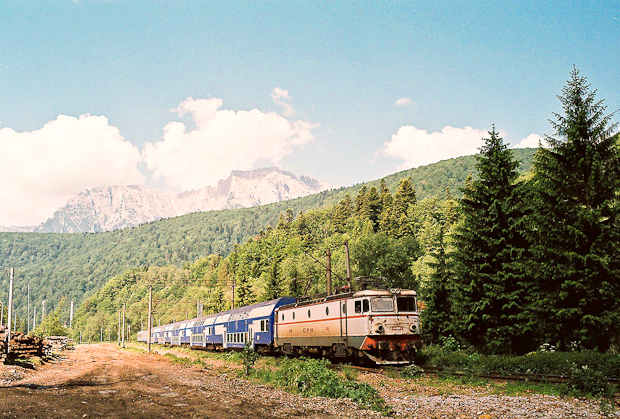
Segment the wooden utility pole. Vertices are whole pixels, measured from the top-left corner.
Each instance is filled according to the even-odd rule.
[[[73,300],[71,300],[70,309],[70,321],[69,328],[72,328],[72,322],[74,314],[74,304]]]
[[[123,330],[122,337],[122,348],[125,348],[125,302],[123,305],[122,313],[123,318],[122,325],[122,332]]]
[[[119,315],[118,320],[118,331],[117,336],[118,346],[122,345],[121,344],[121,310],[119,310],[118,315]]]
[[[8,310],[8,322],[7,326],[8,330],[7,346],[7,353],[11,352],[10,351],[10,346],[8,343],[11,339],[12,325],[12,317],[13,295],[14,269],[15,268],[10,268],[9,281],[9,287]]]
[[[351,273],[350,262],[349,251],[348,240],[345,240],[344,243],[345,251],[346,269],[347,275],[346,279],[347,281],[347,285],[349,288],[349,290],[352,290],[352,282]]]
[[[34,306],[33,309],[33,330],[37,329],[36,328],[36,306]]]
[[[231,309],[234,309],[235,307],[235,286],[233,283],[232,288],[232,296]]]
[[[30,288],[29,283],[27,287],[28,292],[27,299],[27,334],[30,334]]]
[[[147,345],[149,354],[151,351],[151,338],[152,318],[152,286],[149,286],[149,303],[148,324],[148,337],[147,341],[148,343]]]
[[[327,282],[326,286],[327,296],[330,296],[332,293],[332,289],[331,268],[331,253],[329,247],[326,251],[326,255],[327,261],[326,265],[327,273]]]

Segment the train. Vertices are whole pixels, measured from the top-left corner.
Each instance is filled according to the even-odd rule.
[[[319,298],[300,300],[293,297],[283,297],[233,309],[219,313],[159,326],[151,329],[151,343],[174,346],[187,346],[195,349],[220,350],[242,350],[247,344],[261,354],[275,354],[291,356],[313,356],[364,364],[387,365],[400,365],[414,362],[416,350],[422,347],[421,330],[416,292],[412,290],[396,289],[365,289],[360,291],[347,291]],[[140,331],[137,336],[139,342],[148,342],[148,331]]]

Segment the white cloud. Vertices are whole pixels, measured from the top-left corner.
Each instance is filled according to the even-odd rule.
[[[382,150],[383,154],[404,161],[399,167],[399,171],[436,162],[442,160],[477,153],[479,147],[483,145],[483,139],[488,136],[487,131],[475,129],[471,127],[459,128],[447,126],[438,132],[429,133],[413,126],[402,126],[389,142],[384,143]]]
[[[402,107],[411,105],[415,105],[411,98],[405,97],[398,99],[395,103],[396,106],[400,106]]]
[[[44,125],[41,129],[29,132],[17,132],[10,128],[0,129],[0,218],[0,225],[34,225],[46,220],[74,194],[82,190],[107,184],[124,185],[142,183],[144,178],[138,169],[140,154],[137,148],[124,139],[117,128],[109,125],[107,117],[101,116],[93,116],[85,114],[78,118],[62,115]]]
[[[290,116],[296,113],[292,106],[288,101],[292,100],[292,99],[287,90],[284,90],[278,87],[276,87],[271,93],[271,97],[275,103],[283,108],[283,114],[286,116]]]
[[[301,146],[313,140],[311,129],[317,126],[303,121],[290,122],[279,114],[272,112],[265,113],[255,109],[248,111],[221,110],[222,99],[198,99],[188,98],[175,110],[180,114],[191,113],[197,128],[189,133],[184,123],[172,122],[165,126],[162,141],[146,144],[143,153],[144,160],[156,178],[163,178],[169,185],[183,190],[200,188],[206,185],[212,185],[229,175],[232,170],[250,170],[257,164],[278,164],[283,157],[291,153],[295,147]],[[288,92],[280,90],[271,94],[282,98],[288,96]]]
[[[546,143],[546,142],[540,135],[536,134],[530,134],[529,136],[523,139],[518,143],[513,146],[512,148],[538,148],[540,142],[544,147]]]

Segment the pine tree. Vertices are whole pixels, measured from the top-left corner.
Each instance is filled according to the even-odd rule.
[[[435,261],[430,264],[432,271],[429,281],[422,286],[422,300],[425,307],[421,312],[422,328],[426,343],[432,343],[437,342],[440,337],[446,337],[453,334],[452,304],[451,276],[448,267],[448,258],[446,253],[445,232],[445,225],[441,224],[439,232],[438,245],[436,250],[433,254]]]
[[[393,198],[387,186],[386,180],[383,177],[380,181],[379,194],[381,202],[382,208],[392,203]]]
[[[368,191],[367,187],[365,185],[359,190],[358,194],[355,199],[355,203],[354,212],[357,216],[362,214],[362,210],[364,203],[365,198]]]
[[[476,161],[480,179],[468,182],[461,201],[462,221],[455,234],[455,295],[454,302],[455,318],[460,319],[461,325],[456,329],[462,331],[462,337],[475,346],[491,352],[522,352],[528,349],[521,346],[529,341],[524,339],[527,329],[524,313],[528,280],[521,260],[528,245],[521,226],[525,216],[523,208],[522,188],[516,184],[518,163],[513,160],[512,153],[493,128]]]
[[[361,210],[360,215],[366,219],[372,222],[374,232],[377,232],[379,228],[379,218],[382,210],[381,199],[376,187],[373,186],[364,197]]]
[[[546,138],[550,148],[539,148],[535,159],[533,183],[535,192],[533,224],[534,254],[536,263],[531,266],[537,279],[534,297],[535,321],[539,328],[539,338],[568,345],[571,341],[580,341],[584,346],[603,350],[609,347],[611,336],[618,335],[620,320],[620,216],[620,154],[618,142],[617,124],[610,124],[611,115],[605,116],[603,101],[597,101],[586,79],[574,68],[560,98],[564,113],[556,115],[552,124],[557,136]]]
[[[249,305],[255,302],[253,296],[250,286],[249,278],[242,274],[237,280],[236,293],[236,299],[235,306],[244,306]]]
[[[346,194],[345,196],[336,207],[334,214],[333,222],[336,232],[341,233],[345,233],[346,222],[353,214],[353,203],[351,198],[349,194]]]
[[[416,202],[416,196],[415,191],[411,183],[411,178],[405,178],[400,181],[398,186],[395,192],[394,199],[394,205],[398,217],[406,216],[410,205],[414,205]]]
[[[281,292],[279,280],[278,275],[278,265],[277,261],[273,261],[270,267],[267,279],[265,295],[267,300],[275,299],[281,296]]]

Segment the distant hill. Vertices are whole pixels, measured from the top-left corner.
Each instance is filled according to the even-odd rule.
[[[50,234],[46,233],[0,233],[0,266],[4,269],[16,267],[15,306],[19,315],[26,315],[26,287],[30,283],[32,300],[39,307],[42,299],[46,298],[48,309],[58,303],[63,294],[78,302],[104,284],[106,280],[132,267],[173,264],[181,266],[187,262],[212,253],[228,254],[235,244],[243,243],[267,226],[276,224],[279,214],[290,208],[297,213],[336,204],[348,193],[354,198],[363,183],[346,188],[325,191],[301,198],[248,208],[195,213],[148,223],[136,227],[101,233]],[[443,195],[448,187],[454,196],[461,196],[460,188],[469,174],[475,175],[475,156],[466,156],[396,173],[385,178],[389,188],[393,191],[401,179],[411,177],[416,188],[418,200],[434,195]],[[520,172],[526,172],[530,170],[534,149],[513,150],[515,157],[522,162]],[[1,281],[0,286],[0,299],[6,302],[7,281]],[[365,184],[369,187],[379,184],[379,179]]]
[[[244,208],[292,199],[309,195],[328,189],[330,184],[305,176],[298,177],[291,173],[273,167],[251,171],[233,171],[228,178],[220,181],[216,187],[207,187],[171,195],[141,185],[121,186],[105,186],[86,190],[73,196],[65,206],[57,210],[52,217],[39,226],[23,227],[3,227],[0,231],[52,233],[95,233],[133,227],[152,221],[184,215],[189,213],[228,209]]]

